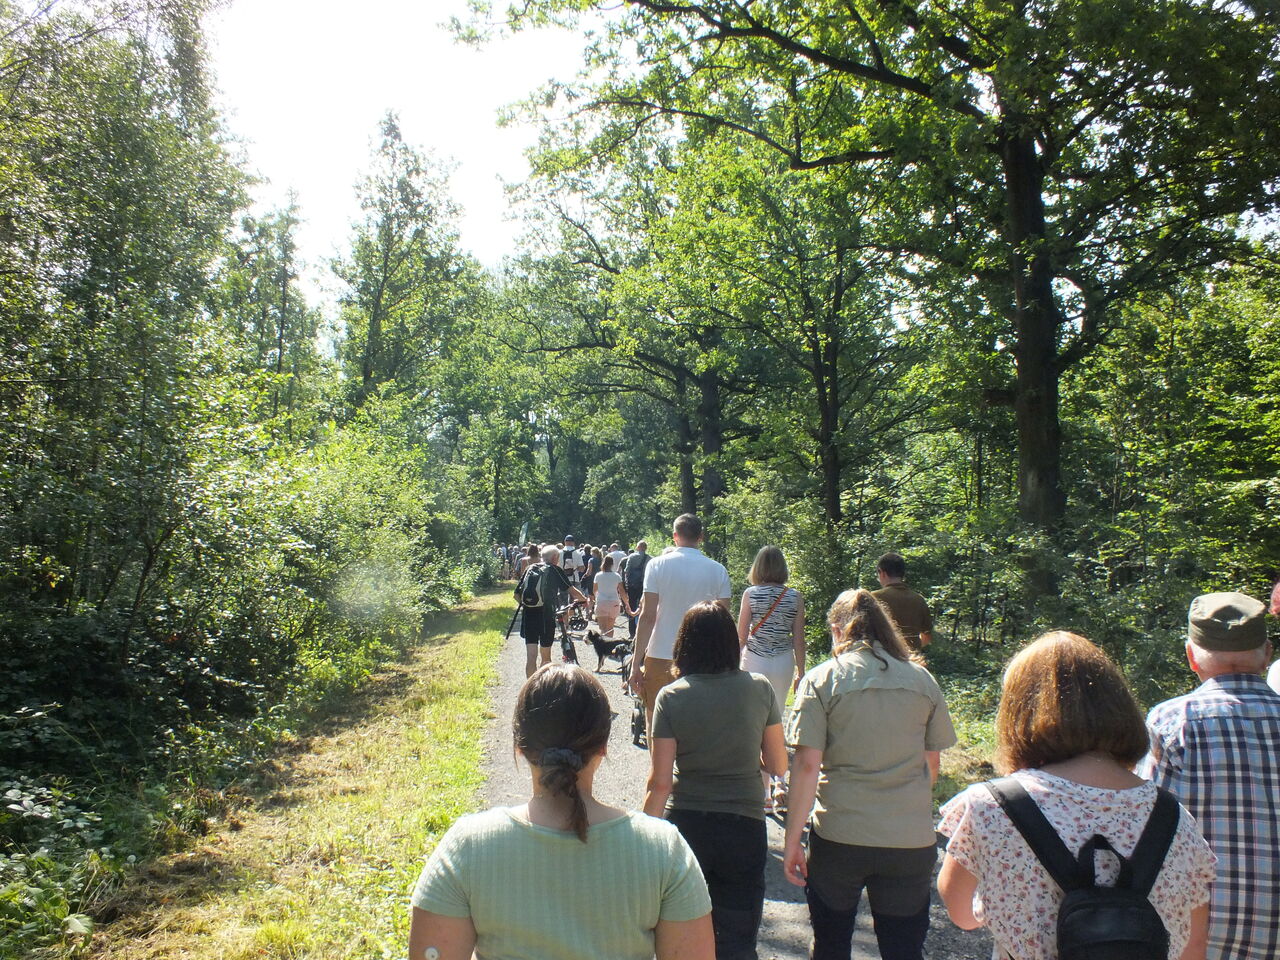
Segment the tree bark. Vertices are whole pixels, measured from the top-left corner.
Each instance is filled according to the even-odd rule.
[[[702,519],[705,527],[714,515],[716,502],[724,492],[724,479],[718,468],[719,457],[723,446],[723,420],[719,378],[714,370],[708,369],[698,375],[699,397],[698,412],[700,444],[704,459],[702,483]]]
[[[1001,155],[1006,188],[1009,238],[1012,249],[1011,275],[1013,279],[1016,377],[1014,405],[1019,449],[1018,476],[1018,509],[1020,518],[1029,525],[1052,536],[1058,532],[1066,509],[1061,482],[1061,435],[1059,419],[1059,390],[1058,341],[1063,319],[1053,290],[1051,257],[1046,247],[1047,234],[1043,193],[1043,174],[1032,137],[1021,131],[1026,125],[1015,115],[1007,119],[1009,130],[1001,140]],[[1057,591],[1053,576],[1034,560],[1027,567],[1033,598]]]
[[[677,403],[676,407],[677,439],[674,449],[678,458],[681,505],[681,513],[696,513],[698,508],[696,482],[692,458],[695,447],[695,439],[693,425],[686,406],[686,374],[680,370],[676,378]]]

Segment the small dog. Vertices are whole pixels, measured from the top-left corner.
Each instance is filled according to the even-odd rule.
[[[625,642],[603,637],[598,628],[593,626],[587,629],[586,638],[597,654],[598,662],[595,672],[601,673],[606,659],[617,659],[621,671],[623,658],[629,650],[629,645]]]

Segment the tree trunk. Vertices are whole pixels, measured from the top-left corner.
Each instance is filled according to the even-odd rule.
[[[1018,511],[1022,521],[1052,536],[1058,532],[1066,509],[1061,483],[1061,439],[1059,419],[1059,376],[1057,351],[1062,319],[1054,292],[1051,259],[1045,247],[1046,231],[1042,173],[1032,137],[1019,131],[1025,127],[1016,117],[1009,117],[1010,132],[1003,139],[1001,152],[1008,199],[1008,227],[1014,252],[1011,267],[1013,281],[1016,372],[1015,411],[1019,450],[1018,471]],[[1042,563],[1032,558],[1027,567],[1032,598],[1057,592],[1054,578]]]
[[[832,301],[824,314],[813,318],[812,333],[808,339],[818,416],[816,440],[819,466],[821,473],[824,520],[829,531],[834,530],[844,518],[841,501],[843,465],[838,446],[839,422],[842,398],[839,383],[840,331],[837,319],[842,314],[845,285],[845,249],[841,247],[837,249]]]
[[[704,528],[709,525],[714,514],[716,503],[724,491],[723,477],[718,468],[719,458],[723,445],[723,421],[719,379],[714,370],[707,369],[698,375],[699,395],[698,413],[700,436],[700,444],[704,459],[702,486],[702,517]],[[706,546],[710,548],[709,540]]]
[[[694,433],[690,419],[687,414],[680,411],[677,415],[677,442],[673,447],[678,456],[681,505],[681,513],[696,513],[698,509],[697,487],[693,463]]]
[[[681,513],[696,513],[698,508],[696,481],[693,462],[693,453],[695,449],[695,436],[692,422],[688,413],[687,392],[687,373],[683,368],[676,372],[675,384],[676,390],[676,402],[675,407],[677,440],[673,447],[678,459]]]

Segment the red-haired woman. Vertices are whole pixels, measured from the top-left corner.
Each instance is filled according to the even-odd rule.
[[[1139,709],[1119,669],[1098,647],[1079,635],[1058,630],[1042,636],[1010,660],[1005,672],[996,722],[997,769],[1011,776],[1033,801],[1072,854],[1098,834],[1122,856],[1130,857],[1156,804],[1157,788],[1131,771],[1149,748],[1149,736]],[[1063,894],[984,784],[977,784],[944,804],[939,831],[950,838],[937,886],[953,922],[965,929],[988,926],[1000,957],[1016,960],[1056,960],[1056,921]],[[1180,808],[1177,828],[1149,896],[1169,935],[1169,958],[1202,960],[1205,956],[1209,890],[1216,860],[1187,810]],[[1120,868],[1113,856],[1096,857],[1098,883],[1113,884]]]

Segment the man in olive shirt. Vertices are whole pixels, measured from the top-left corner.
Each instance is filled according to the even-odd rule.
[[[883,555],[878,561],[877,574],[882,589],[872,592],[874,596],[888,609],[909,647],[917,652],[931,643],[933,622],[927,603],[923,597],[905,584],[905,560],[900,554],[890,552]]]

